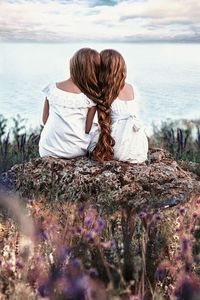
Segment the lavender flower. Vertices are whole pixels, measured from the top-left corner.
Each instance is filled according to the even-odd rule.
[[[90,227],[92,225],[93,221],[93,220],[92,216],[89,216],[89,215],[85,217],[84,224],[85,226]]]
[[[94,229],[94,231],[98,233],[102,232],[102,230],[103,230],[105,226],[105,222],[102,218],[98,218],[96,225]]]
[[[185,214],[185,209],[186,208],[182,207],[178,209],[180,210],[179,211],[181,215]]]
[[[92,233],[93,232],[88,232],[84,235],[85,239],[89,242],[92,242],[94,239]]]
[[[185,238],[183,238],[182,243],[182,253],[184,253],[188,251],[190,244],[190,243],[189,239]]]
[[[200,291],[200,285],[199,280],[196,276],[192,275],[187,275],[183,274],[180,278],[174,292],[174,296],[175,296],[177,300],[195,300],[199,299]]]
[[[89,271],[89,276],[93,279],[95,279],[99,277],[99,273],[98,272],[95,268],[91,268]]]

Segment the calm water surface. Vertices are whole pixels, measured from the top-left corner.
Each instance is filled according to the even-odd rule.
[[[41,116],[44,97],[41,91],[48,83],[63,80],[69,75],[68,64],[70,58],[77,49],[87,46],[93,47],[98,50],[109,48],[113,48],[121,52],[125,58],[128,69],[128,76],[127,80],[138,88],[141,97],[140,102],[140,114],[149,133],[152,123],[159,124],[163,121],[169,118],[174,119],[185,118],[189,119],[200,118],[200,44],[91,44],[55,44],[13,43],[2,43],[0,46],[0,113],[10,119],[18,114],[27,119],[27,126],[38,126],[41,122]]]

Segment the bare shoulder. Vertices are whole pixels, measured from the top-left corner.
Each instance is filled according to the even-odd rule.
[[[120,92],[118,97],[119,99],[127,101],[135,99],[134,98],[134,90],[132,85],[127,83],[125,83],[125,85],[121,91]]]
[[[65,81],[56,82],[56,87],[63,90],[64,89],[65,89],[68,84],[67,80],[63,80]]]
[[[64,91],[68,92],[75,93],[79,94],[81,92],[79,88],[75,85],[71,79],[69,77],[69,79],[62,81],[56,83],[56,87],[61,90]]]

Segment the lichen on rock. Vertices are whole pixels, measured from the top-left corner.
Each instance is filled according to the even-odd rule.
[[[147,206],[150,208],[158,208],[176,205],[180,203],[185,203],[190,198],[191,194],[196,193],[200,190],[200,184],[199,177],[194,174],[187,171],[183,170],[167,151],[160,149],[150,149],[148,162],[141,164],[133,164],[126,162],[112,161],[101,163],[90,160],[86,157],[81,157],[69,160],[48,157],[44,158],[36,158],[27,163],[13,166],[11,170],[1,176],[1,182],[17,191],[24,197],[33,197],[44,196],[50,199],[65,199],[68,201],[80,201],[86,198],[91,200],[107,209],[109,205],[113,209],[119,206],[130,206],[140,210]]]

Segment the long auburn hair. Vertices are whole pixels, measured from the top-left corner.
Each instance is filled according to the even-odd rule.
[[[126,72],[126,64],[121,54],[115,50],[111,49],[107,49],[100,52],[100,55],[96,50],[89,48],[82,48],[76,52],[70,61],[70,75],[72,80],[85,95],[90,99],[94,101],[97,105],[98,118],[101,129],[98,142],[93,152],[94,158],[99,161],[107,161],[113,159],[113,149],[115,142],[111,135],[111,104],[118,96],[125,84]]]
[[[99,85],[98,83],[98,79],[100,67],[100,55],[96,50],[89,48],[81,48],[76,52],[70,60],[70,76],[72,80],[85,95],[90,99],[97,103],[100,95]]]
[[[126,74],[126,65],[124,60],[121,54],[115,50],[111,49],[106,49],[100,52],[101,64],[99,74],[99,79],[98,83],[101,95],[100,96],[101,103],[97,103],[98,118],[101,129],[98,142],[93,152],[95,159],[99,161],[107,161],[113,159],[114,152],[113,149],[115,142],[111,135],[111,104],[118,96],[125,84]]]

